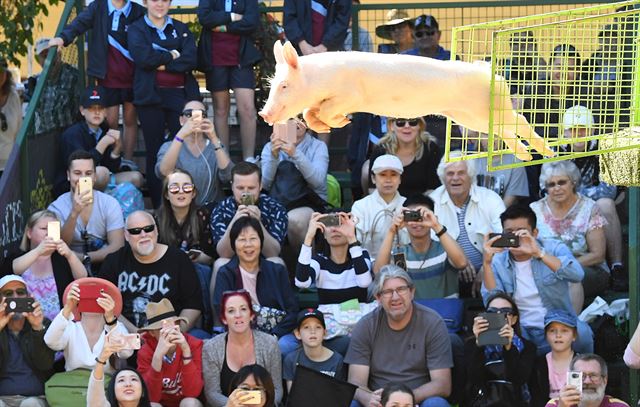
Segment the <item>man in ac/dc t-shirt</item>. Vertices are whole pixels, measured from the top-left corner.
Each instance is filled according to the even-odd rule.
[[[176,314],[187,319],[189,323],[181,322],[180,327],[183,332],[189,331],[200,315],[203,307],[201,289],[198,277],[189,257],[177,248],[157,243],[158,231],[153,217],[145,211],[137,211],[130,214],[126,220],[125,239],[129,243],[119,250],[107,256],[101,268],[99,277],[109,280],[120,289],[123,299],[123,310],[119,320],[125,324],[130,333],[147,324],[145,311],[148,302],[158,302],[163,298],[168,298],[174,306]]]

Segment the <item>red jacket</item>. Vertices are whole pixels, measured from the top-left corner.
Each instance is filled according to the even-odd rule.
[[[179,407],[180,401],[188,397],[197,398],[201,394],[203,387],[202,364],[202,341],[188,334],[184,334],[191,351],[193,358],[190,363],[184,365],[182,359],[182,350],[177,346],[174,361],[170,364],[163,360],[161,372],[156,372],[151,365],[152,360],[158,341],[146,331],[142,337],[144,342],[137,354],[138,370],[147,385],[151,402],[159,403],[166,407]]]

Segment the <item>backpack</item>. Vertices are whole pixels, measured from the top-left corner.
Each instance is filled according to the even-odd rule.
[[[87,405],[87,390],[90,376],[93,371],[79,368],[74,370],[54,374],[45,384],[45,394],[48,405],[52,407],[83,406]],[[105,374],[104,381],[105,390],[111,379],[111,375]]]
[[[338,208],[342,207],[342,201],[341,186],[338,180],[331,174],[327,174],[327,178],[326,182],[327,186],[327,202],[330,206],[334,208]]]
[[[144,201],[142,193],[130,182],[126,182],[116,185],[110,182],[105,192],[117,200],[123,213],[123,217],[125,220],[130,213],[140,210],[144,210]]]

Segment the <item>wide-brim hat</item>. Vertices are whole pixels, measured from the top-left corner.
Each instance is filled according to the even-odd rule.
[[[122,311],[123,305],[122,295],[116,286],[109,281],[101,278],[91,277],[86,277],[75,280],[66,287],[63,296],[63,306],[67,301],[67,296],[72,284],[79,284],[81,301],[95,299],[99,298],[99,294],[102,290],[111,296],[115,303],[115,306],[113,312],[116,317],[120,315]],[[81,320],[80,304],[74,311],[74,320],[79,321]],[[99,313],[103,313],[102,309],[96,302],[95,312]],[[93,295],[90,297],[83,296],[83,287],[86,292],[90,291]],[[94,312],[92,311],[84,311],[87,312]]]
[[[179,321],[184,321],[185,323],[189,323],[188,319],[178,316],[175,311],[174,308],[169,299],[165,298],[156,303],[152,302],[148,303],[145,311],[147,319],[147,325],[138,329],[138,332],[150,330],[162,329],[162,323],[164,320]]]
[[[411,19],[405,10],[397,9],[391,9],[387,14],[385,23],[377,26],[375,31],[377,36],[388,40],[392,40],[391,33],[394,27],[405,22],[411,22]]]

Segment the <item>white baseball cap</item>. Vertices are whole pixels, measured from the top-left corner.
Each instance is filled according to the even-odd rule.
[[[591,112],[587,107],[580,105],[576,105],[566,110],[563,116],[563,129],[568,130],[574,127],[581,126],[581,127],[592,128],[594,124],[594,118]]]
[[[15,275],[7,275],[1,278],[0,279],[0,289],[4,288],[7,284],[11,282],[16,281],[22,283],[26,288],[27,284],[21,276]]]
[[[372,171],[375,175],[385,170],[392,170],[402,174],[404,170],[402,163],[398,157],[394,155],[388,154],[378,156],[375,160],[372,167]]]

